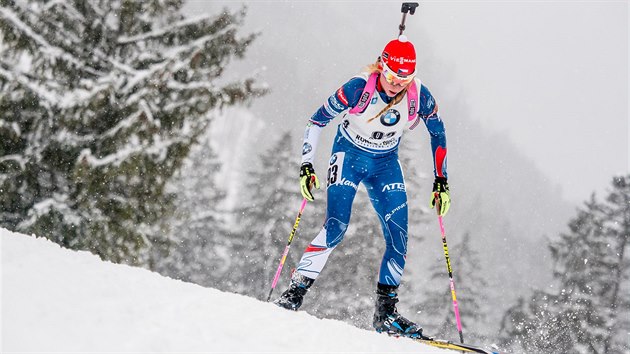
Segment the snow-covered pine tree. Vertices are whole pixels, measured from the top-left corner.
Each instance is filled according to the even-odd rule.
[[[433,179],[433,171],[421,171],[419,167],[418,155],[422,155],[426,147],[415,144],[416,143],[408,144],[401,143],[399,158],[403,167],[406,188],[408,200],[410,246],[421,244],[427,235],[422,235],[422,229],[435,218],[434,213],[429,208],[429,199],[431,194]],[[432,157],[426,156],[430,159]]]
[[[483,341],[485,333],[480,333],[479,328],[485,328],[487,294],[487,286],[482,270],[479,266],[480,262],[478,252],[472,249],[470,233],[466,233],[459,242],[454,243],[449,249],[454,276],[457,298],[464,336],[467,341],[474,342]],[[422,294],[422,302],[415,308],[427,333],[440,337],[455,340],[459,337],[453,305],[449,279],[444,257],[440,258],[433,263],[428,272],[430,279],[431,288]]]
[[[294,224],[302,198],[299,189],[299,161],[292,148],[292,138],[290,132],[285,132],[269,149],[260,153],[259,163],[251,169],[242,193],[241,209],[237,211],[237,223],[240,227],[235,233],[229,236],[233,241],[230,253],[232,264],[222,283],[225,289],[252,296],[261,299],[266,299],[282,253]],[[293,249],[285,263],[282,280],[278,283],[278,288],[284,288],[292,265],[296,263],[296,241],[301,235],[304,224],[301,222],[294,240]],[[313,206],[309,204],[304,212],[305,215],[311,215]]]
[[[18,231],[47,237],[66,247],[89,250],[109,260],[134,264],[149,264],[146,249],[165,245],[163,221],[172,208],[172,195],[164,191],[165,185],[211,119],[210,110],[248,100],[265,91],[255,87],[253,78],[219,84],[218,80],[231,59],[242,56],[256,35],[238,36],[237,31],[244,16],[244,11],[233,13],[225,11],[215,17],[204,16],[185,18],[181,11],[183,0],[121,1],[33,1],[3,1],[0,10],[0,158],[0,225]]]
[[[226,192],[216,181],[217,175],[221,168],[221,164],[213,149],[207,133],[201,140],[199,145],[194,146],[181,169],[174,175],[173,182],[170,187],[177,196],[175,202],[177,207],[170,225],[171,237],[173,243],[167,254],[160,256],[156,270],[171,277],[207,286],[214,286],[224,273],[229,269],[232,259],[229,253],[231,240],[225,220],[228,212],[219,209],[226,196]]]
[[[629,353],[630,347],[628,340],[630,311],[630,300],[627,295],[630,290],[630,262],[629,258],[630,238],[630,175],[613,178],[610,193],[604,201],[598,200],[594,194],[578,211],[577,216],[569,222],[569,232],[561,234],[558,240],[551,242],[549,247],[555,263],[553,271],[555,282],[549,289],[538,290],[526,301],[523,297],[506,314],[503,320],[501,335],[505,344],[529,353],[603,353],[612,354]]]
[[[435,213],[429,209],[429,200],[431,193],[433,179],[433,175],[432,171],[423,172],[419,167],[418,160],[418,156],[427,148],[414,143],[410,144],[403,143],[400,148],[400,160],[403,168],[408,201],[408,221],[409,219],[408,232],[409,237],[408,246],[408,256],[415,256],[414,249],[425,247],[426,232],[427,224],[431,223],[435,218]],[[418,277],[422,277],[424,273],[422,269],[414,269],[411,267],[406,267],[402,281],[404,285],[401,290],[410,293],[415,293],[416,284],[419,284]],[[410,304],[412,299],[409,299],[405,304]]]

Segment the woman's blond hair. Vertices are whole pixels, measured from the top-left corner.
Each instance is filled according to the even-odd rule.
[[[366,72],[370,74],[377,72],[381,73],[381,69],[379,67],[379,63],[380,59],[377,59],[377,61],[373,63],[367,65],[361,70],[364,72]]]
[[[371,118],[367,121],[368,123],[376,118],[381,116],[385,112],[393,106],[399,103],[407,92],[407,86],[396,95],[378,114]],[[368,65],[363,68],[363,72],[369,73],[370,75],[377,72],[380,74],[382,70],[379,65],[380,57],[377,61]]]

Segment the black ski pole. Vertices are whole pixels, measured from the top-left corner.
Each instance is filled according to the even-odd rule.
[[[403,32],[405,29],[405,23],[407,12],[411,15],[413,15],[414,14],[416,9],[419,5],[418,3],[414,2],[404,2],[401,7],[402,17],[401,23],[399,26],[399,36],[403,34]]]

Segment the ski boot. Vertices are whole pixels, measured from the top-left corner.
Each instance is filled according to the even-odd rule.
[[[297,311],[303,302],[303,298],[314,281],[315,280],[302,275],[296,271],[294,271],[291,277],[291,281],[289,287],[274,303],[279,306],[290,310]]]
[[[395,306],[398,301],[397,292],[398,286],[385,285],[378,283],[376,294],[376,302],[375,311],[373,319],[373,326],[377,332],[381,333],[383,332],[393,336],[400,336],[425,339],[422,333],[422,328],[399,314]]]

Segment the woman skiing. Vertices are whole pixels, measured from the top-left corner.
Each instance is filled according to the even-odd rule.
[[[352,78],[336,91],[310,119],[305,130],[300,173],[301,190],[303,197],[313,202],[312,187],[319,188],[319,181],[312,166],[321,131],[332,120],[343,112],[347,111],[338,127],[329,162],[327,180],[327,215],[322,229],[308,246],[291,278],[290,286],[274,303],[287,309],[296,310],[301,306],[304,296],[322,270],[330,254],[342,240],[348,226],[353,202],[359,183],[363,183],[381,223],[386,245],[380,268],[373,325],[376,331],[412,337],[422,337],[422,328],[400,315],[395,306],[398,301],[397,291],[405,265],[407,246],[408,211],[405,184],[398,156],[398,146],[404,130],[416,128],[420,121],[424,122],[430,135],[435,177],[431,199],[431,208],[437,204],[439,215],[444,215],[449,210],[450,200],[446,169],[446,137],[443,123],[438,113],[437,104],[429,91],[416,76],[416,54],[413,44],[403,34],[386,45],[376,63],[369,65],[361,75]]]

